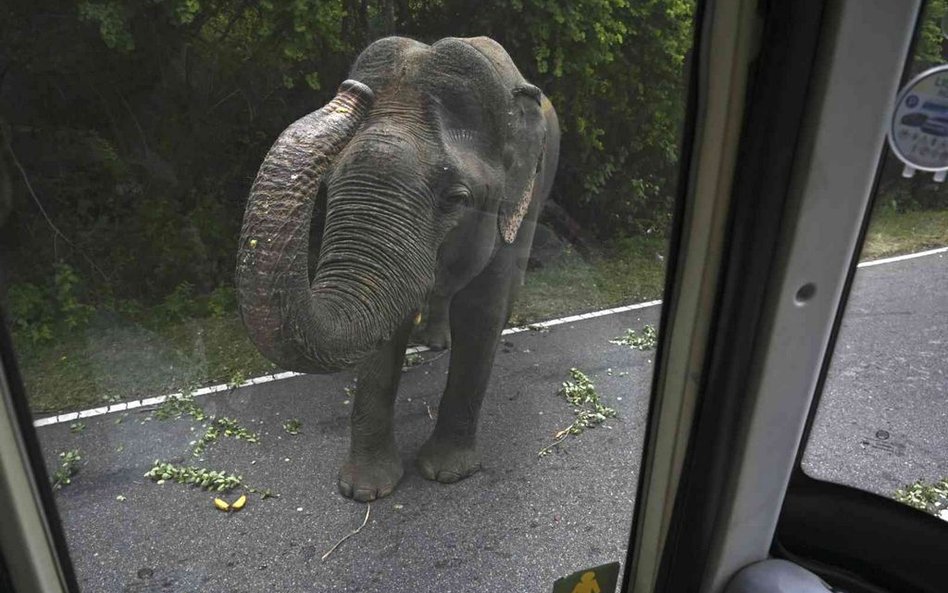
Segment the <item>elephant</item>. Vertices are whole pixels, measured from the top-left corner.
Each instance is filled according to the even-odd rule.
[[[433,431],[418,453],[416,465],[424,478],[444,483],[457,482],[481,468],[476,451],[476,427],[498,344],[524,276],[538,215],[554,181],[559,151],[559,124],[552,103],[537,87],[527,82],[502,46],[490,38],[446,38],[429,45],[402,36],[377,39],[361,52],[331,102],[287,127],[270,148],[251,187],[239,240],[236,280],[240,316],[253,343],[264,356],[283,369],[307,373],[331,373],[356,366],[357,381],[351,417],[349,453],[337,476],[340,494],[364,503],[390,494],[404,474],[393,430],[393,409],[408,339],[429,301],[428,334],[451,346],[448,378]],[[324,231],[314,272],[310,275],[308,240],[317,195],[326,199]]]

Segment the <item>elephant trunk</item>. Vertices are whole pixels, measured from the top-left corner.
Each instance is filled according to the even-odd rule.
[[[330,289],[323,280],[335,266],[333,256],[327,252],[321,258],[321,267],[329,266],[310,287],[307,262],[310,222],[317,193],[323,176],[339,153],[345,148],[372,106],[373,94],[368,87],[355,81],[345,81],[332,101],[322,108],[296,121],[283,132],[268,152],[252,187],[245,213],[238,252],[236,280],[240,314],[252,340],[263,355],[284,369],[315,373],[335,372],[356,362],[375,344],[368,345],[369,338],[354,339],[353,326],[367,323],[362,295],[357,291]],[[343,236],[336,240],[341,244],[358,241]]]
[[[332,326],[318,347],[310,349],[314,356],[328,357],[344,366],[354,363],[388,339],[422,304],[427,292],[434,283],[435,251],[426,247],[433,243],[428,230],[430,226],[411,205],[419,203],[408,195],[413,191],[406,185],[393,184],[390,178],[400,173],[393,171],[386,181],[376,180],[380,173],[363,166],[364,176],[348,170],[343,174],[338,171],[328,189],[326,224],[318,262],[311,289],[311,316],[325,315]]]

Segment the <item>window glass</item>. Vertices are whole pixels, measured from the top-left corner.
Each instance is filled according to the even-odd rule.
[[[918,172],[911,178],[904,178],[902,162],[890,155],[885,158],[869,228],[803,462],[803,469],[812,476],[887,496],[948,520],[948,349],[948,196],[930,173]],[[946,62],[948,56],[941,26],[946,3],[929,1],[914,58],[912,74]]]
[[[84,591],[419,590],[547,590],[558,577],[625,559],[650,388],[684,115],[685,61],[692,39],[692,0],[550,2],[342,0],[293,2],[86,0],[75,3],[7,3],[0,8],[0,185],[0,297],[81,587]],[[596,586],[606,592],[610,576],[596,571]]]

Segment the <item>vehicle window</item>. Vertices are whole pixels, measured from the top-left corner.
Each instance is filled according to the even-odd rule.
[[[66,5],[14,3],[0,7],[0,253],[0,297],[80,585],[84,591],[428,590],[434,581],[449,590],[547,590],[560,577],[625,560],[651,382],[685,107],[685,59],[692,46],[692,0],[547,2],[357,2],[346,0],[293,2],[84,0]],[[577,575],[577,590],[608,591],[615,567]]]
[[[948,416],[944,413],[948,395],[948,241],[948,198],[943,185],[933,181],[933,174],[919,171],[911,178],[903,178],[903,164],[889,153],[884,161],[867,235],[802,465],[808,475],[886,496],[948,520]],[[929,1],[911,68],[914,75],[946,61],[945,45],[941,25],[946,3]]]

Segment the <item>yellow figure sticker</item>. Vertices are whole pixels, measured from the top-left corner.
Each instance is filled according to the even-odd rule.
[[[556,581],[553,588],[553,593],[615,593],[618,581],[619,562],[615,562],[579,571]]]
[[[601,590],[597,581],[595,572],[590,571],[583,574],[580,580],[573,589],[572,593],[601,593]]]

